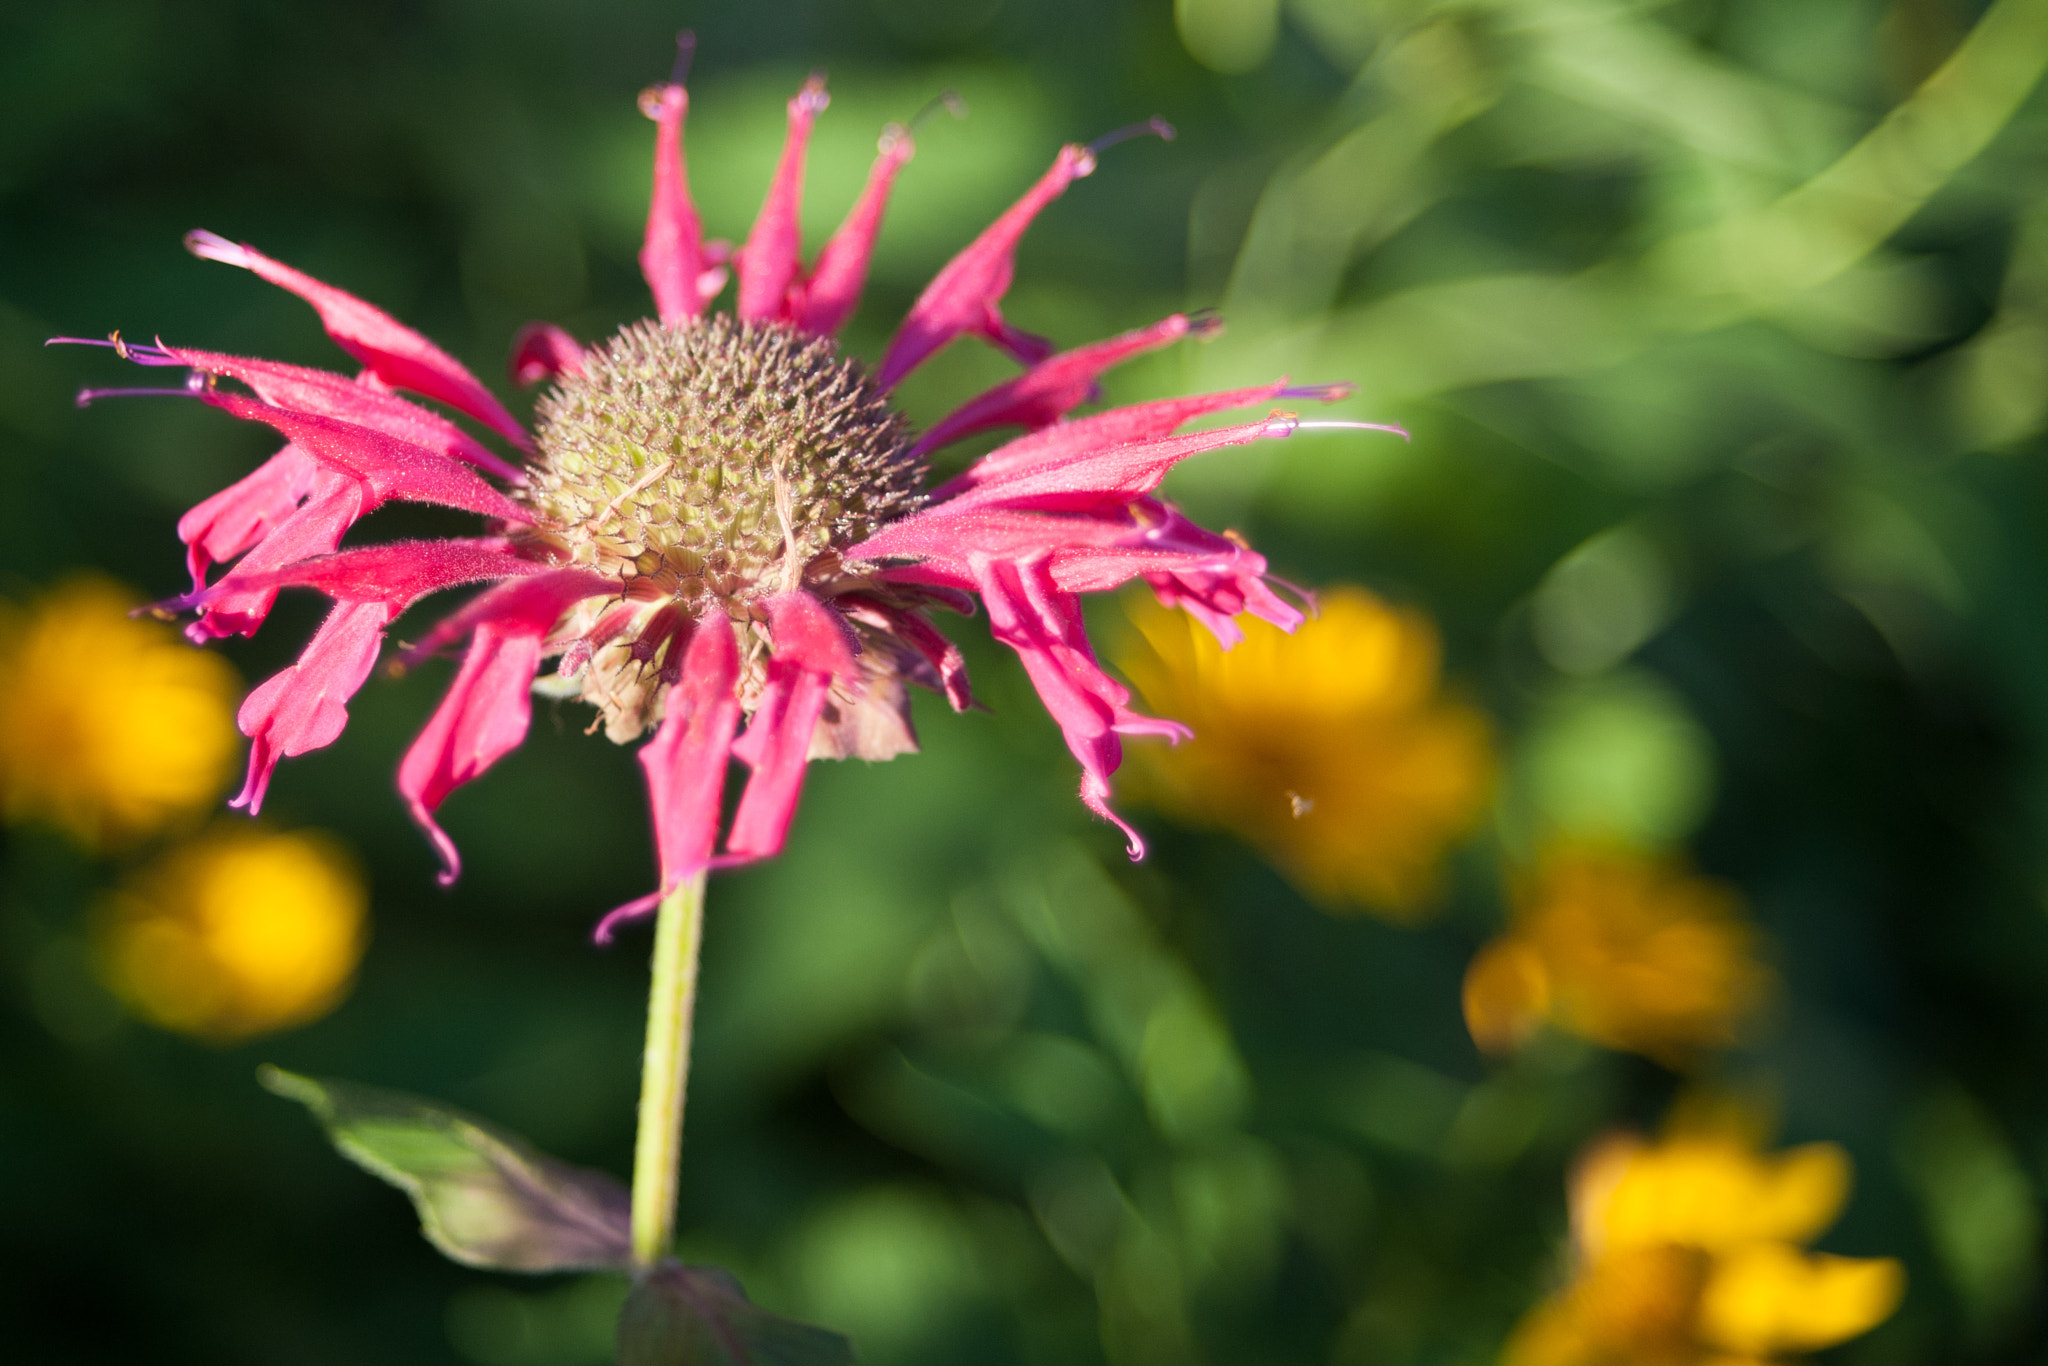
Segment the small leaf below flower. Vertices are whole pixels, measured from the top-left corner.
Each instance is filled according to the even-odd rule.
[[[854,1366],[852,1343],[842,1335],[774,1315],[751,1303],[733,1277],[719,1269],[665,1261],[637,1281],[620,1314],[617,1344],[618,1366]]]
[[[606,1174],[568,1165],[533,1150],[522,1141],[443,1106],[400,1093],[331,1080],[315,1080],[268,1065],[259,1070],[259,1081],[273,1093],[305,1104],[320,1121],[338,1150],[357,1165],[405,1191],[415,1204],[426,1239],[452,1260],[475,1267],[524,1272],[619,1268],[630,1263],[630,1205],[627,1190]]]

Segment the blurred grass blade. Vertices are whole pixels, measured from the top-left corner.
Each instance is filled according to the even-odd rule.
[[[608,1175],[567,1165],[533,1150],[520,1140],[442,1106],[403,1094],[331,1080],[316,1080],[265,1065],[257,1076],[272,1093],[307,1105],[343,1156],[409,1194],[418,1212],[425,1237],[449,1258],[469,1266],[512,1271],[537,1272],[624,1267],[630,1262],[627,1190]]]
[[[617,1347],[618,1366],[852,1366],[855,1360],[850,1341],[842,1335],[774,1315],[751,1303],[732,1276],[716,1268],[664,1262],[635,1285],[620,1314]]]

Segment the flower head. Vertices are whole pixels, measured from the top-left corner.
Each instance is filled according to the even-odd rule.
[[[688,94],[679,82],[645,91],[640,108],[656,125],[654,190],[640,257],[656,315],[587,348],[553,325],[533,325],[516,340],[511,368],[521,382],[553,381],[530,434],[454,357],[372,305],[248,247],[201,231],[186,239],[195,254],[247,269],[306,300],[361,371],[356,377],[166,345],[112,344],[131,361],[191,370],[194,394],[232,416],[272,427],[286,442],[265,464],[182,519],[193,589],[176,602],[197,641],[256,631],[282,587],[314,587],[336,603],[296,664],[251,692],[238,717],[252,754],[239,805],[258,810],[277,760],[333,742],[395,619],[424,595],[466,583],[489,586],[419,638],[400,663],[467,646],[452,687],[399,768],[399,790],[454,878],[460,864],[434,813],[447,795],[522,741],[542,662],[557,661],[544,689],[589,700],[614,741],[640,737],[661,862],[660,890],[620,911],[640,913],[689,876],[775,854],[782,844],[811,757],[887,757],[914,747],[904,686],[938,688],[960,710],[972,701],[959,651],[932,625],[931,612],[986,606],[994,635],[1015,649],[1082,767],[1081,799],[1110,821],[1109,784],[1125,735],[1181,737],[1184,727],[1133,712],[1127,691],[1099,668],[1080,621],[1079,596],[1140,577],[1228,639],[1242,610],[1290,630],[1301,618],[1264,585],[1265,561],[1238,541],[1197,527],[1152,494],[1175,462],[1206,450],[1288,435],[1298,423],[1287,411],[1189,433],[1185,424],[1228,409],[1341,396],[1341,388],[1268,386],[1137,405],[1070,420],[1107,368],[1209,326],[1185,315],[1062,354],[1001,314],[1018,243],[1038,213],[1094,168],[1103,143],[1062,147],[1041,179],[932,279],[872,372],[833,340],[856,306],[893,183],[916,149],[908,128],[886,129],[864,190],[815,261],[800,258],[798,224],[806,146],[828,95],[815,77],[788,104],[788,138],[760,215],[738,249],[704,239],[682,159]],[[916,437],[890,406],[889,391],[924,360],[970,334],[1012,355],[1025,369]],[[393,499],[456,507],[484,518],[479,537],[340,548],[353,523]],[[961,437],[1006,426],[1026,430],[942,486],[923,489],[926,454]],[[455,421],[398,395],[401,390],[433,400],[513,446],[515,465]],[[721,792],[730,758],[750,772],[721,843]],[[711,307],[733,276],[737,295],[728,315]]]
[[[1464,989],[1464,1012],[1474,1040],[1489,1051],[1507,1051],[1526,1041],[1545,1020],[1599,1044],[1679,1064],[1699,1049],[1729,1046],[1768,993],[1773,978],[1756,956],[1755,937],[1734,888],[1690,873],[1674,862],[1620,847],[1569,844],[1549,850],[1516,890],[1514,916],[1507,932],[1483,948],[1468,968]]]
[[[351,860],[330,840],[305,832],[283,834],[248,829],[218,830],[177,848],[133,879],[104,906],[97,939],[103,974],[112,990],[138,1015],[161,1027],[222,1044],[310,1022],[329,1011],[345,993],[365,945],[367,894]]]
[[[1309,894],[1331,904],[1356,904],[1402,920],[1426,913],[1443,850],[1474,823],[1488,795],[1493,768],[1489,725],[1480,711],[1439,693],[1439,645],[1432,623],[1415,612],[1396,610],[1360,588],[1339,588],[1322,596],[1317,617],[1291,635],[1259,621],[1240,628],[1226,616],[1202,623],[1202,604],[1185,602],[1186,617],[1142,601],[1131,608],[1138,635],[1117,660],[1150,704],[1189,721],[1198,738],[1170,752],[1148,751],[1125,789],[1185,819],[1237,831],[1257,846]]]
[[[1503,1355],[1507,1366],[1741,1366],[1828,1347],[1869,1330],[1889,1315],[1903,1292],[1903,1270],[1891,1259],[1855,1259],[1808,1252],[1802,1247],[1833,1223],[1851,1187],[1849,1160],[1837,1146],[1819,1142],[1776,1154],[1762,1153],[1749,1117],[1722,1115],[1712,1122],[1682,1121],[1659,1143],[1623,1135],[1598,1142],[1583,1155],[1570,1183],[1575,1268],[1569,1285],[1522,1320]]]
[[[217,800],[234,760],[233,702],[238,683],[226,662],[182,647],[173,630],[155,621],[133,618],[134,598],[109,581],[83,578],[61,586],[25,610],[0,607],[0,787],[8,820],[34,818],[52,823],[87,845],[100,846],[148,834]]]

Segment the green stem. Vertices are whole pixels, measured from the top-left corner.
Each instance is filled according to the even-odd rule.
[[[637,1266],[650,1267],[670,1251],[674,1238],[679,1169],[692,1025],[703,920],[704,877],[701,873],[675,889],[660,904],[657,914],[632,1190],[631,1219],[633,1257]]]

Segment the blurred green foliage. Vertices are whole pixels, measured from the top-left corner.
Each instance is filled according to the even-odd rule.
[[[14,597],[89,565],[158,596],[181,586],[175,516],[266,453],[260,436],[186,404],[70,405],[111,363],[41,341],[110,330],[324,365],[334,360],[301,303],[178,250],[194,225],[245,240],[392,309],[492,377],[517,324],[546,316],[592,338],[646,311],[635,260],[650,138],[632,95],[664,71],[676,27],[697,29],[690,168],[711,232],[740,237],[769,177],[787,95],[813,66],[834,82],[813,155],[807,225],[822,234],[854,191],[880,125],[955,87],[972,113],[922,133],[849,344],[872,356],[922,281],[1033,177],[1057,146],[1159,112],[1182,136],[1116,149],[1027,238],[1008,315],[1069,345],[1191,304],[1222,307],[1228,333],[1113,375],[1118,400],[1275,375],[1361,384],[1346,413],[1409,425],[1412,446],[1311,433],[1190,464],[1170,490],[1206,521],[1240,527],[1293,580],[1364,582],[1442,623],[1451,674],[1500,719],[1509,765],[1496,825],[1458,859],[1444,916],[1423,930],[1326,917],[1235,842],[1147,817],[1154,857],[1132,868],[1072,799],[1072,766],[1014,662],[960,629],[990,715],[919,711],[926,752],[882,767],[818,765],[785,858],[714,884],[682,1199],[687,1256],[731,1267],[760,1304],[850,1333],[867,1362],[1482,1362],[1559,1274],[1570,1156],[1611,1124],[1653,1124],[1681,1083],[1650,1063],[1552,1037],[1508,1064],[1482,1063],[1458,1016],[1463,965],[1500,922],[1500,876],[1548,832],[1596,830],[1674,845],[1746,892],[1786,987],[1771,1019],[1715,1075],[1778,1100],[1786,1140],[1838,1139],[1858,1161],[1857,1192],[1825,1247],[1907,1261],[1905,1306],[1839,1361],[2038,1361],[2048,1344],[2038,1242],[2048,1137],[2048,554],[2048,95],[2048,3],[2020,0],[1167,0],[345,5],[80,0],[0,6],[0,588]],[[333,1158],[304,1117],[256,1088],[259,1061],[447,1098],[570,1161],[623,1173],[629,1157],[644,967],[639,941],[592,949],[594,915],[645,888],[653,865],[632,758],[542,707],[530,742],[446,812],[471,871],[445,896],[388,780],[444,675],[371,684],[342,743],[286,766],[273,789],[277,820],[342,831],[374,870],[376,934],[354,998],[303,1032],[215,1051],[126,1022],[92,980],[83,943],[106,868],[35,830],[9,832],[0,869],[0,1313],[10,1362],[602,1362],[621,1285],[482,1276],[442,1262],[399,1197]],[[1009,367],[963,344],[903,387],[923,422]],[[253,679],[290,657],[318,609],[298,600],[230,656]],[[393,507],[386,535],[457,525]]]

